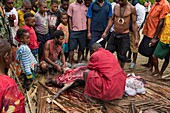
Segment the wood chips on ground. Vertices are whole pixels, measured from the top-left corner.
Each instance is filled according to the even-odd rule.
[[[37,84],[37,113],[65,113],[63,112],[70,113],[141,113],[149,109],[153,110],[154,112],[152,113],[170,113],[170,86],[169,81],[165,81],[157,80],[156,77],[151,76],[148,74],[146,75],[147,72],[144,72],[144,70],[138,70],[134,72],[136,73],[135,74],[140,76],[145,79],[146,85],[147,93],[143,95],[137,95],[133,97],[127,96],[123,96],[123,98],[121,99],[110,101],[105,102],[97,101],[92,102],[85,99],[83,95],[83,87],[80,87],[72,88],[67,91],[62,93],[54,102],[50,103],[47,102],[47,98],[49,98],[58,91],[58,88],[50,87],[46,87],[44,84],[47,79],[48,78],[41,77],[40,82],[43,85]]]

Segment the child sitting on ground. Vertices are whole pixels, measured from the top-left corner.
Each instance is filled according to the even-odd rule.
[[[22,68],[23,72],[26,76],[24,78],[24,86],[28,91],[29,89],[29,87],[31,83],[35,76],[35,68],[37,64],[37,62],[32,53],[31,52],[31,51],[27,44],[29,44],[30,40],[30,36],[27,30],[23,29],[19,29],[17,32],[17,36],[20,40],[21,42],[21,44],[19,48],[17,51],[17,58],[16,58],[19,62],[20,60],[20,64]]]
[[[60,18],[61,22],[57,28],[57,30],[62,30],[64,33],[64,38],[62,47],[63,49],[66,60],[67,60],[69,52],[68,47],[68,40],[69,36],[68,25],[68,14],[66,12],[62,12],[60,16]]]

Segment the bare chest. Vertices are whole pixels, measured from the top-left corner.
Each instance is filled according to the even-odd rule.
[[[121,7],[116,7],[114,11],[114,16],[116,17],[125,18],[130,16],[132,12],[129,6],[125,6],[127,7],[119,8]]]

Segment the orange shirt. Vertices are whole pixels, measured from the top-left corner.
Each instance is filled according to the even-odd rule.
[[[66,43],[68,43],[69,33],[69,32],[68,28],[69,30],[68,25],[66,25],[62,24],[61,22],[57,28],[57,30],[62,30],[64,33],[64,39],[63,44]]]
[[[145,25],[143,29],[143,33],[142,31],[143,35],[144,35],[150,38],[153,38],[157,28],[158,22],[159,24],[159,20],[165,18],[166,14],[168,14],[170,11],[170,7],[168,2],[166,1],[168,0],[162,0],[159,2],[155,2],[150,11],[146,19]]]

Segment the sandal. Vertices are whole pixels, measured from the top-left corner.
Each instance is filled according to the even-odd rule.
[[[136,64],[135,63],[131,63],[130,67],[128,68],[133,69],[137,68],[136,67]]]

